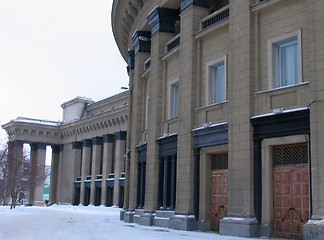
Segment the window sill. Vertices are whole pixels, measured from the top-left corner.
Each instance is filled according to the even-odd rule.
[[[282,87],[270,89],[265,90],[256,92],[253,92],[253,95],[257,95],[259,94],[271,92],[278,91],[283,89],[287,89],[296,87],[306,85],[310,84],[309,83],[309,81],[305,82],[298,83],[294,85],[290,85]]]
[[[200,107],[194,110],[198,111],[204,109],[215,107],[221,107],[230,101],[226,100],[225,101],[217,103],[207,105]]]
[[[283,0],[265,0],[261,2],[259,2],[257,3],[251,6],[250,6],[252,10],[252,12],[256,12],[264,9],[268,7],[270,7],[278,3],[283,2]]]

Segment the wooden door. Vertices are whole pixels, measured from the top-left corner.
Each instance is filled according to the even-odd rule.
[[[302,239],[303,229],[303,225],[309,220],[309,202],[308,179],[308,164],[301,164],[299,165],[290,165],[274,166],[274,181],[273,185],[274,193],[274,211],[273,215],[274,225],[274,233],[276,237]]]
[[[220,170],[215,170],[211,171],[211,187],[210,191],[211,195],[211,201],[210,220],[211,230],[215,231],[219,231],[219,226],[220,220],[226,216],[226,214],[228,206],[228,171],[227,169],[224,169]]]

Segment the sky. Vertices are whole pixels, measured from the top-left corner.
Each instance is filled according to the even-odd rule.
[[[121,87],[128,87],[126,64],[117,47],[111,29],[111,9],[113,0],[0,0],[0,118],[0,126],[20,116],[25,117],[58,121],[62,120],[62,111],[61,104],[78,96],[87,97],[97,101],[121,92]],[[0,143],[4,136],[4,130],[0,130]]]

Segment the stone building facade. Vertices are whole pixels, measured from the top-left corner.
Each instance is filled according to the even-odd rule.
[[[323,128],[324,106],[323,102],[324,76],[324,0],[155,0],[113,0],[112,23],[115,39],[122,55],[128,64],[129,80],[129,112],[127,144],[130,154],[127,155],[124,209],[121,213],[121,220],[147,225],[153,225],[185,230],[214,230],[226,235],[234,235],[246,237],[273,236],[292,238],[322,239],[324,230],[319,221],[324,218],[323,163],[324,152],[321,147],[324,141]]]
[[[128,109],[128,92],[125,92],[97,102],[87,98],[78,97],[61,105],[63,109],[63,122],[57,122],[19,117],[2,126],[7,132],[9,137],[9,151],[16,149],[22,153],[23,144],[31,144],[30,161],[33,167],[30,178],[35,178],[35,174],[41,173],[45,171],[46,146],[52,146],[52,152],[50,194],[49,203],[67,203],[89,205],[123,206],[125,175],[125,163]],[[29,187],[28,192],[28,204],[34,204],[38,201],[43,201],[43,182]]]

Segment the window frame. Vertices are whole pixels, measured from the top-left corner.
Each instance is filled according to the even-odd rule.
[[[225,56],[218,58],[206,63],[206,105],[213,105],[222,103],[227,101],[227,55],[223,55]],[[218,66],[221,66],[219,65],[223,65],[224,69],[224,99],[220,100],[221,101],[214,100],[214,94],[215,94],[213,90],[213,74],[213,69]]]
[[[294,86],[299,84],[303,82],[302,73],[302,44],[301,42],[302,38],[302,34],[301,29],[297,29],[299,30],[295,31],[279,36],[272,38],[267,41],[268,47],[268,88],[271,89],[281,88],[290,86]],[[281,84],[277,86],[277,77],[278,73],[277,64],[277,48],[281,45],[285,43],[287,43],[294,39],[298,40],[297,41],[297,75],[298,79],[296,83],[283,85]]]
[[[169,82],[169,119],[175,118],[178,117],[179,113],[179,86],[180,88],[179,78],[177,78],[172,81]],[[177,87],[177,98],[175,102],[175,96],[174,94]],[[175,109],[175,104],[177,104],[176,108]]]

